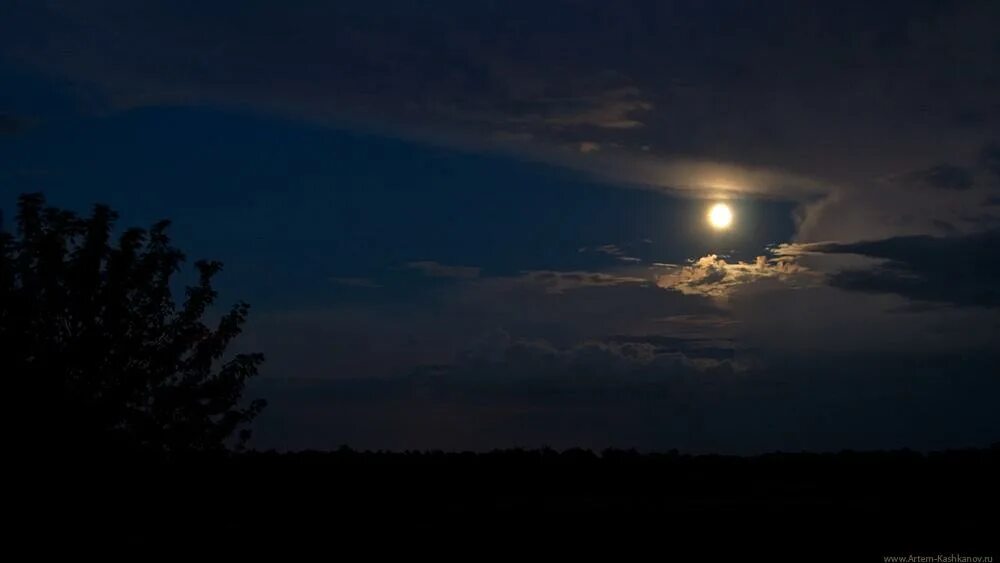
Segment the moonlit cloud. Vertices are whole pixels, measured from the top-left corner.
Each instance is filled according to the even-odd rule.
[[[717,298],[725,298],[738,287],[764,280],[777,280],[791,282],[799,282],[811,274],[808,269],[798,264],[792,259],[782,256],[771,258],[759,255],[753,263],[739,261],[730,262],[713,254],[699,258],[688,265],[665,265],[667,272],[657,275],[656,282],[659,287],[676,291],[690,295],[699,295]]]

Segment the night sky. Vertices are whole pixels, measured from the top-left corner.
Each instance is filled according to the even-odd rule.
[[[388,1],[0,0],[0,206],[8,217],[19,193],[42,191],[54,205],[85,212],[98,201],[119,210],[123,227],[171,218],[174,241],[190,258],[221,259],[220,306],[243,298],[254,307],[239,350],[264,352],[268,361],[245,395],[271,403],[254,425],[256,448],[484,449],[549,446],[735,453],[772,451],[985,446],[1000,435],[1000,2],[884,1],[880,2],[562,1]],[[714,230],[705,216],[718,201],[732,209],[732,226]]]

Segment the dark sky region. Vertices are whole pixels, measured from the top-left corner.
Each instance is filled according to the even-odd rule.
[[[993,1],[770,2],[670,1],[386,1],[0,0],[0,206],[9,212],[21,192],[44,191],[52,204],[84,211],[94,202],[110,203],[130,226],[171,217],[176,243],[191,256],[223,260],[222,301],[247,299],[254,309],[240,348],[263,351],[269,360],[247,394],[271,401],[254,427],[259,448],[360,448],[629,447],[707,452],[982,446],[1000,439],[1000,38],[1000,3]],[[704,220],[709,204],[726,200],[735,214],[734,228],[716,233]]]

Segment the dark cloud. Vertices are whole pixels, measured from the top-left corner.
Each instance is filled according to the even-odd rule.
[[[462,142],[502,139],[525,141],[536,155],[585,161],[608,154],[627,154],[648,163],[677,154],[854,179],[867,174],[927,165],[913,160],[947,135],[956,147],[981,142],[980,137],[1000,122],[998,82],[995,75],[996,2],[945,3],[928,0],[861,1],[751,5],[741,2],[560,0],[496,2],[439,1],[430,9],[401,0],[325,3],[222,0],[217,2],[107,0],[98,4],[17,2],[0,24],[0,52],[12,59],[99,89],[116,105],[211,103],[408,131],[434,138],[460,134]],[[705,178],[666,179],[654,169],[635,183],[709,185]],[[956,125],[955,114],[977,116]],[[637,167],[619,165],[619,177]],[[539,147],[567,149],[565,153],[546,152]]]
[[[263,350],[268,356],[267,373],[283,376],[338,377],[400,375],[418,364],[452,364],[463,351],[477,351],[473,356],[490,356],[490,351],[504,351],[515,341],[526,348],[539,341],[560,352],[554,355],[565,360],[576,346],[596,341],[610,355],[626,343],[609,340],[608,335],[707,331],[716,326],[697,322],[709,316],[715,320],[721,313],[709,299],[661,290],[651,278],[599,272],[531,271],[516,275],[468,277],[471,271],[435,263],[434,271],[461,277],[427,278],[420,271],[403,270],[403,275],[375,278],[339,278],[332,281],[340,286],[330,292],[352,296],[328,306],[312,306],[294,310],[259,310],[241,342],[250,350]],[[699,355],[692,350],[690,360],[724,359],[722,353],[707,349],[723,344],[692,340],[691,349],[705,349]],[[626,347],[633,351],[645,350],[657,355],[657,344],[633,342]]]
[[[681,337],[668,335],[647,334],[643,335],[617,335],[607,338],[609,342],[652,345],[657,354],[682,354],[688,358],[701,358],[719,360],[732,360],[735,356],[735,351],[731,343],[727,346],[721,346],[719,340],[713,339]]]
[[[643,277],[597,272],[576,271],[570,272],[546,271],[528,271],[523,273],[521,277],[517,278],[517,282],[544,287],[547,293],[561,293],[568,290],[595,287],[607,287],[633,285],[650,285],[652,280]]]
[[[642,258],[632,255],[636,253],[644,254],[648,252],[648,246],[650,242],[639,241],[639,242],[622,245],[616,244],[604,244],[592,247],[582,247],[578,249],[578,253],[592,253],[607,256],[617,262],[634,263],[632,264],[644,262]]]
[[[584,340],[561,348],[543,339],[512,338],[506,331],[496,331],[461,355],[461,362],[453,368],[459,371],[492,372],[530,374],[547,377],[596,371],[605,375],[632,373],[652,369],[669,371],[678,369],[699,372],[721,368],[728,370],[734,368],[735,350],[732,343],[726,340],[661,334],[612,335],[604,338]]]
[[[473,279],[478,278],[482,269],[478,267],[447,265],[432,261],[414,261],[406,264],[406,267],[418,271],[427,277],[440,278],[469,279]]]
[[[543,123],[557,128],[570,127],[595,127],[607,129],[632,129],[640,127],[644,124],[636,118],[636,114],[653,109],[653,105],[638,98],[638,92],[632,89],[624,89],[605,93],[588,107],[575,111],[567,111],[544,118]]]
[[[1000,142],[993,141],[984,146],[980,154],[980,164],[991,172],[995,176],[997,180],[1000,180]]]
[[[957,232],[957,228],[950,222],[938,219],[934,219],[931,223],[941,231],[947,233],[952,234]]]
[[[513,339],[501,332],[494,339],[492,346],[471,350],[461,356],[461,361],[450,370],[451,376],[498,380],[542,378],[546,380],[562,378],[573,379],[583,376],[612,377],[616,376],[641,377],[672,376],[683,374],[723,372],[730,373],[735,369],[732,350],[681,339],[664,338],[673,343],[667,347],[655,337],[617,337],[579,342],[570,346],[560,347],[541,339]]]
[[[941,164],[936,166],[911,174],[910,181],[918,185],[945,190],[967,190],[973,187],[974,181],[973,173],[965,168],[950,164]]]
[[[914,300],[947,303],[965,306],[1000,307],[1000,231],[994,230],[970,235],[947,237],[915,236],[895,237],[882,240],[852,243],[827,243],[809,246],[809,250],[829,254],[854,254],[882,260],[878,265],[865,269],[846,269],[833,274],[828,278],[832,285],[848,290],[897,294]]]

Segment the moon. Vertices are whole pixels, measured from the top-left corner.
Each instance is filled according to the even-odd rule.
[[[731,209],[726,203],[717,203],[710,208],[707,216],[709,224],[716,230],[725,230],[731,226],[733,219],[733,214]]]

